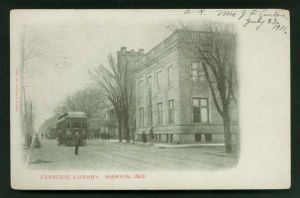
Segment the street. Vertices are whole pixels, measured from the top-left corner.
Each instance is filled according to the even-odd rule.
[[[196,170],[215,170],[233,167],[237,162],[239,156],[233,155],[227,155],[224,151],[224,146],[181,147],[165,148],[160,148],[154,145],[126,143],[120,143],[115,141],[107,142],[100,140],[87,140],[87,145],[79,148],[79,156],[74,155],[74,147],[62,146],[58,146],[56,140],[43,140],[41,148],[24,150],[24,157],[29,167],[34,169],[57,170],[68,170],[72,169],[81,170],[185,170],[189,169]]]

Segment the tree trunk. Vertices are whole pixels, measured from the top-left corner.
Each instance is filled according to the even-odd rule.
[[[229,154],[233,152],[232,144],[232,140],[230,128],[230,121],[229,112],[226,110],[225,109],[223,116],[224,133],[225,145],[226,153],[228,153]]]
[[[124,136],[126,137],[124,137],[126,141],[126,142],[130,142],[130,139],[129,130],[130,132],[129,127],[129,121],[128,116],[124,116],[124,120],[123,118],[124,122],[123,124],[124,128]]]
[[[122,136],[122,118],[120,117],[116,118],[118,119],[118,136],[119,142],[122,142],[123,137]]]

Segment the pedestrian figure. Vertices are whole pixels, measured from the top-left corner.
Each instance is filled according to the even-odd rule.
[[[62,144],[62,140],[63,140],[62,134],[59,134],[57,139],[58,145],[61,145]]]
[[[26,146],[27,148],[31,147],[32,143],[32,136],[30,134],[26,134],[25,139],[26,137],[25,142],[26,140],[25,144],[26,142]]]
[[[150,127],[150,140],[152,144],[154,139],[153,127]]]
[[[74,136],[74,140],[75,150],[75,155],[78,155],[78,152],[81,141],[81,137],[79,132],[77,131]]]
[[[34,138],[32,140],[32,148],[40,148],[41,144],[40,146],[40,142],[37,134],[34,134]]]

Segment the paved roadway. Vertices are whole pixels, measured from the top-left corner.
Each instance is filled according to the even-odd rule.
[[[213,170],[226,168],[234,166],[238,162],[238,157],[234,155],[226,155],[224,152],[224,147],[201,147],[179,148],[159,148],[154,146],[128,143],[108,142],[104,142],[100,140],[89,140],[86,146],[79,148],[79,156],[74,156],[74,147],[58,146],[54,140],[45,140],[41,149],[30,149],[25,151],[24,157],[27,162],[29,167],[37,169],[58,170],[68,169],[97,170],[185,170],[189,169],[194,170],[196,169],[201,170],[206,169]]]

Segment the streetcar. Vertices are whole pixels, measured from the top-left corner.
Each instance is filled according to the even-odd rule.
[[[74,136],[78,131],[79,133],[81,138],[80,144],[81,146],[86,145],[87,131],[87,118],[84,112],[68,112],[63,115],[59,117],[57,122],[56,123],[56,129],[58,137],[58,143],[59,145],[74,146]]]

